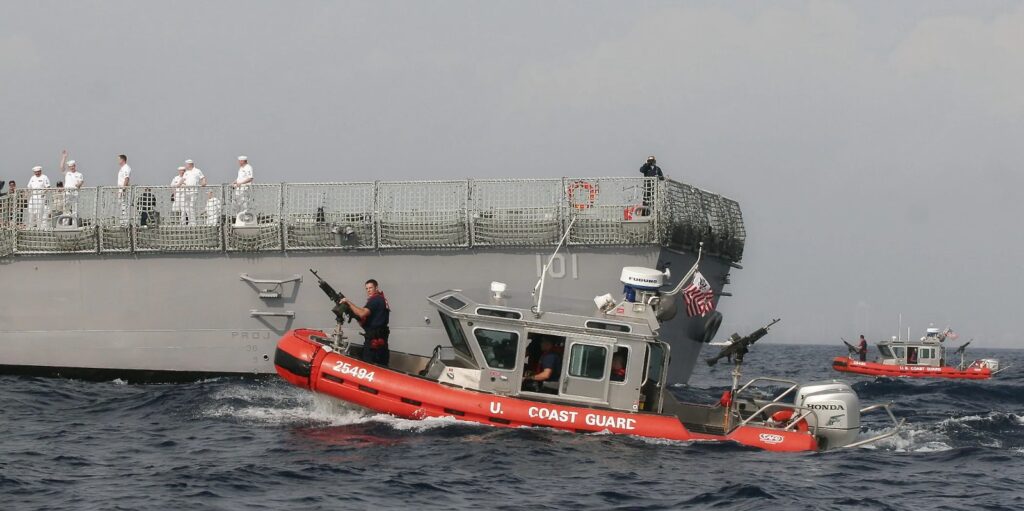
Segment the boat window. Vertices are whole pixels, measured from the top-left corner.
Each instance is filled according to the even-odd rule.
[[[883,357],[888,358],[892,358],[893,356],[892,352],[888,346],[887,346],[881,345],[883,346],[878,346],[879,351]]]
[[[506,310],[485,308],[481,307],[476,309],[477,315],[496,317],[508,319],[521,319],[522,316],[519,312]]]
[[[440,313],[441,319],[453,348],[457,351],[461,353],[466,357],[472,360],[473,358],[467,342],[464,336],[460,323],[455,319],[442,313]]]
[[[601,346],[590,345],[586,344],[574,344],[571,349],[570,356],[570,368],[569,373],[571,376],[594,379],[602,379],[604,376],[605,365],[607,357],[607,349]]]
[[[474,331],[475,336],[478,341],[486,363],[490,368],[511,370],[515,369],[518,347],[518,334],[514,332],[491,330],[481,328]]]
[[[627,378],[627,371],[629,356],[629,349],[624,346],[620,346],[615,349],[612,359],[610,377],[611,383],[624,383]]]
[[[659,382],[662,380],[662,372],[664,364],[664,357],[665,355],[663,346],[656,344],[649,344],[647,364],[647,376],[645,381],[650,380],[650,381]]]
[[[893,347],[892,350],[896,358],[900,358],[900,359],[904,358],[905,354],[905,348],[903,347]]]
[[[907,347],[907,364],[918,364],[918,347]]]
[[[443,304],[453,310],[459,310],[466,306],[466,303],[453,296],[448,296],[439,301]]]
[[[584,325],[588,328],[598,329],[616,332],[628,333],[631,332],[631,327],[628,325],[613,323],[609,323],[598,321],[587,321]]]

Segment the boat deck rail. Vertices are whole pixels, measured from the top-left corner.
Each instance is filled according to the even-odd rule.
[[[319,250],[451,249],[478,247],[536,247],[556,245],[572,220],[576,220],[566,243],[579,246],[660,245],[689,251],[704,243],[704,251],[738,263],[742,257],[745,233],[739,205],[731,199],[672,180],[659,181],[653,178],[592,177],[541,179],[477,179],[446,181],[251,184],[235,190],[229,185],[190,187],[135,185],[128,187],[92,187],[71,191],[57,189],[23,190],[0,197],[0,257],[51,254],[204,252]]]

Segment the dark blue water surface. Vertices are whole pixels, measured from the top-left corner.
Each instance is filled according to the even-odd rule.
[[[766,375],[811,381],[836,377],[852,382],[863,403],[893,401],[909,425],[902,434],[874,446],[823,453],[778,454],[727,444],[669,442],[608,435],[580,435],[541,429],[506,429],[457,423],[451,420],[407,421],[348,408],[273,379],[254,381],[221,379],[174,385],[148,385],[0,376],[0,509],[368,509],[372,508],[531,509],[1024,509],[1024,350],[974,350],[971,355],[995,357],[1016,366],[990,381],[895,380],[844,376],[829,369],[837,347],[784,345],[761,341],[747,359],[745,376]],[[711,402],[728,386],[728,365],[710,369],[701,363],[690,384],[672,389],[681,398]],[[887,429],[881,418],[867,421],[865,435]]]

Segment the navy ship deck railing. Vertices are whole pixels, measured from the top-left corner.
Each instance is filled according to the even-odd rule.
[[[447,181],[252,184],[237,190],[228,185],[197,187],[144,186],[83,188],[76,193],[57,189],[23,190],[0,197],[0,257],[47,254],[142,253],[327,250],[454,249],[476,247],[526,247],[555,245],[572,219],[577,219],[567,243],[586,246],[659,244],[679,249],[695,249],[702,241],[706,252],[737,262],[742,258],[745,234],[740,206],[735,201],[676,181],[647,178],[600,177],[596,178],[527,179],[494,179]]]

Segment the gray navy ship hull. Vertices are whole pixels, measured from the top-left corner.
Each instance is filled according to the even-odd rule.
[[[391,349],[427,355],[437,344],[448,344],[435,312],[428,306],[425,297],[445,288],[486,289],[491,281],[506,282],[509,295],[528,296],[549,254],[538,250],[478,250],[461,252],[344,253],[193,255],[186,257],[147,255],[101,256],[71,260],[60,256],[25,258],[4,264],[4,286],[21,291],[5,295],[10,302],[0,306],[0,370],[10,373],[163,381],[229,374],[244,375],[274,373],[273,352],[279,336],[294,327],[333,328],[331,304],[306,269],[314,268],[340,291],[361,301],[363,282],[370,277],[378,279],[392,307]],[[669,266],[682,274],[696,260],[693,255],[650,246],[563,251],[549,270],[544,301],[554,308],[565,297],[578,300],[606,293],[620,294],[618,278],[622,266]],[[703,331],[703,318],[689,318],[682,312],[662,327],[662,337],[672,345],[672,374],[686,382],[703,343],[693,337]],[[729,267],[704,260],[700,269],[714,283]],[[358,324],[345,324],[345,334],[358,339]],[[293,281],[282,283],[250,283],[243,275],[257,281]]]

